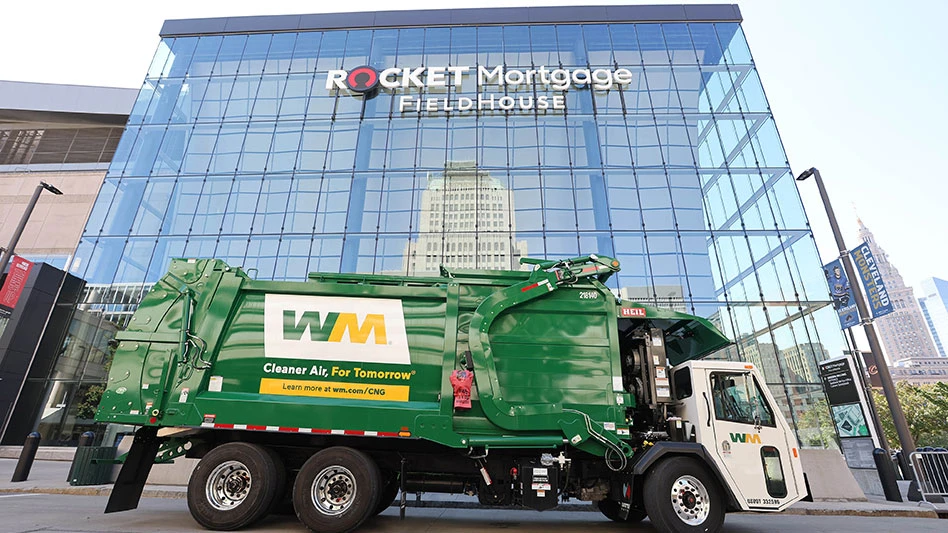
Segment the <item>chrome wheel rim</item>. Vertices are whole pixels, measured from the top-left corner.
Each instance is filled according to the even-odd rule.
[[[238,461],[231,460],[221,463],[211,473],[206,482],[206,499],[213,508],[223,511],[231,510],[244,502],[252,486],[252,478],[246,465]]]
[[[341,466],[331,466],[324,469],[317,474],[312,485],[311,498],[314,505],[322,514],[333,516],[341,514],[348,510],[354,502],[357,492],[356,481],[351,471]]]
[[[710,499],[707,489],[701,481],[691,475],[685,475],[680,477],[672,484],[670,496],[673,509],[679,518],[686,524],[693,526],[701,525],[710,514]]]

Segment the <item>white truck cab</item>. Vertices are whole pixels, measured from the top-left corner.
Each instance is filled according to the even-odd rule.
[[[793,431],[785,419],[760,374],[752,364],[740,362],[701,360],[684,362],[672,369],[672,384],[676,402],[674,411],[686,424],[686,434],[705,447],[723,482],[731,492],[734,501],[743,511],[780,511],[805,497],[807,493],[798,444]]]

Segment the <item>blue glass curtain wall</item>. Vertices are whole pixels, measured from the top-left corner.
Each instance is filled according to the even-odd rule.
[[[302,280],[310,270],[430,275],[443,263],[450,268],[519,268],[519,257],[562,257],[594,252],[617,256],[624,268],[610,283],[621,296],[706,316],[737,342],[718,356],[752,361],[761,366],[788,417],[794,419],[804,446],[829,446],[804,411],[822,398],[815,363],[845,350],[827,294],[813,240],[766,97],[739,24],[675,23],[410,28],[167,38],[159,45],[70,269],[93,285],[87,303],[120,327],[137,302],[117,297],[153,284],[174,256],[213,256],[254,271],[257,278]],[[507,69],[628,69],[630,82],[603,91],[577,83],[562,91],[540,86],[455,86],[380,90],[368,96],[325,87],[330,70],[360,67],[414,69],[421,66],[503,66]],[[487,110],[401,109],[401,95],[452,100],[492,96],[563,98],[565,110]]]

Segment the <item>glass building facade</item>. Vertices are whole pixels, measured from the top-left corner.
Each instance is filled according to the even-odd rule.
[[[735,6],[700,6],[691,14],[681,6],[634,6],[623,8],[563,8],[413,12],[169,21],[165,29],[69,270],[89,283],[69,350],[46,381],[50,399],[75,411],[89,387],[102,382],[108,338],[125,324],[142,295],[163,274],[171,257],[216,257],[249,270],[259,279],[304,280],[308,271],[419,274],[437,273],[438,268],[519,268],[519,257],[565,258],[594,252],[617,257],[623,269],[609,284],[621,296],[710,318],[736,343],[716,356],[756,362],[805,446],[830,446],[806,411],[823,398],[816,363],[845,350],[807,220]],[[387,84],[362,94],[332,82],[366,65]],[[607,88],[594,82],[597,69],[620,81]],[[554,69],[568,72],[568,87],[547,80]],[[71,432],[62,421],[55,433]]]

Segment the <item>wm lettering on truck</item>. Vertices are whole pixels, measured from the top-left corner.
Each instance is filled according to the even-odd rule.
[[[619,300],[604,284],[620,267],[614,258],[592,255],[562,260],[521,259],[531,271],[446,271],[437,278],[314,273],[301,283],[256,281],[219,260],[177,259],[144,299],[126,331],[121,331],[97,421],[140,425],[105,512],[135,509],[152,464],[183,456],[201,458],[188,486],[188,505],[194,519],[208,529],[231,530],[252,525],[280,504],[292,503],[300,520],[313,531],[337,533],[355,530],[393,503],[399,492],[474,493],[483,505],[547,510],[572,499],[590,502],[611,520],[628,523],[648,519],[661,532],[718,531],[728,511],[781,511],[806,495],[797,441],[755,367],[746,363],[701,360],[730,342],[710,323],[699,317]]]

